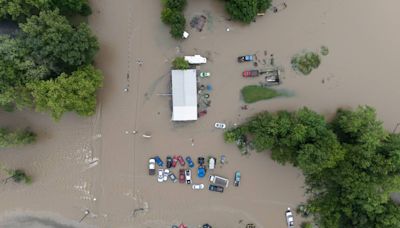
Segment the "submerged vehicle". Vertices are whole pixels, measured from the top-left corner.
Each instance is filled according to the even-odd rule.
[[[212,183],[219,186],[227,188],[229,184],[229,180],[226,178],[214,175],[210,175],[209,180]]]
[[[238,62],[249,62],[253,61],[253,55],[243,55],[245,56],[240,56],[237,58]]]
[[[166,159],[166,168],[168,168],[168,169],[172,167],[173,160],[171,156],[167,156]]]
[[[203,64],[207,63],[207,59],[206,58],[201,56],[202,55],[196,55],[192,56],[184,56],[184,59],[188,62],[190,63],[188,64]]]
[[[212,191],[223,193],[224,189],[223,187],[210,184],[209,186],[209,190]]]
[[[210,72],[201,72],[200,75],[201,78],[210,77]]]
[[[208,161],[210,171],[211,169],[212,171],[215,167],[216,163],[216,158],[212,157],[210,157]]]
[[[149,158],[149,175],[155,175],[155,159],[151,158],[150,160]]]
[[[247,71],[243,71],[242,76],[246,78],[249,77],[255,77],[259,76],[259,70],[245,70]]]
[[[188,169],[186,171],[185,169],[185,174],[186,184],[191,184],[192,182],[191,175],[191,171],[192,170]]]
[[[202,165],[198,167],[198,169],[197,174],[198,178],[202,178],[205,177],[206,171],[205,167]]]
[[[239,186],[241,179],[241,175],[240,171],[236,171],[234,177],[234,186],[237,187]]]
[[[194,167],[194,164],[190,156],[187,156],[185,159],[188,164],[189,167],[192,168]]]
[[[292,213],[290,208],[287,208],[286,212],[285,210],[285,215],[288,228],[290,228],[294,227],[294,220],[293,213]]]
[[[158,166],[163,167],[163,163],[164,164],[160,157],[159,156],[155,156],[154,158],[156,163],[157,163]]]

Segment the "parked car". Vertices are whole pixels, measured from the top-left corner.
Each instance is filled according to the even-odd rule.
[[[164,181],[164,170],[162,169],[158,169],[158,179],[157,179],[160,183]]]
[[[149,175],[155,175],[155,160],[154,158],[150,158],[149,161]]]
[[[189,169],[185,170],[185,176],[186,182],[187,184],[191,184],[192,182],[191,175],[191,171],[192,170]]]
[[[248,62],[253,61],[253,55],[243,55],[245,56],[240,56],[237,58],[238,62]]]
[[[210,184],[209,186],[209,190],[212,191],[223,193],[224,189],[223,187]]]
[[[177,157],[175,154],[172,159],[172,167],[176,167],[177,161],[178,163]]]
[[[201,56],[202,55],[196,55],[192,56],[184,56],[184,59],[188,62],[190,63],[188,64],[203,64],[207,63],[207,59],[206,58]]]
[[[194,167],[194,164],[190,156],[187,156],[186,159],[185,159],[188,164],[189,167],[192,168]]]
[[[245,70],[247,71],[243,71],[242,76],[246,78],[249,77],[255,77],[259,76],[259,71],[257,70]]]
[[[165,169],[164,172],[163,180],[164,182],[167,181],[170,173],[170,170],[169,169]]]
[[[216,163],[216,158],[212,157],[210,157],[208,161],[210,171],[211,169],[212,171],[215,167]]]
[[[171,172],[169,175],[170,179],[173,183],[177,182],[177,178],[174,173]]]
[[[184,169],[180,169],[179,172],[179,183],[185,183],[185,170]]]
[[[294,227],[294,220],[293,213],[292,213],[290,208],[287,208],[287,210],[285,212],[286,221],[288,226],[288,228],[290,228]]]
[[[204,166],[199,166],[198,169],[197,174],[198,178],[203,178],[205,176],[206,172],[206,170]]]
[[[166,168],[168,168],[168,169],[172,167],[172,163],[173,161],[171,156],[167,156],[166,159]]]
[[[192,187],[193,190],[200,190],[204,189],[204,184],[193,184]]]
[[[198,163],[201,167],[204,163],[204,159],[205,161],[204,157],[198,157]]]
[[[210,77],[210,72],[201,72],[200,75],[201,78]]]
[[[204,224],[203,223],[202,228],[212,228],[212,226],[208,224]]]
[[[182,156],[179,155],[177,158],[177,159],[181,166],[185,166],[185,162]]]
[[[225,123],[221,123],[217,122],[216,124],[215,122],[215,126],[214,124],[215,128],[220,129],[225,129],[226,128],[226,124]]]
[[[241,179],[241,175],[240,171],[236,171],[234,177],[234,186],[238,187],[240,183]]]
[[[156,163],[157,163],[158,166],[163,167],[163,162],[159,156],[155,156],[154,158]]]

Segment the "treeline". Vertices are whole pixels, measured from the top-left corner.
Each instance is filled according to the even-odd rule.
[[[300,211],[304,216],[313,215],[314,223],[322,228],[359,227],[400,227],[400,207],[393,202],[390,197],[391,193],[400,192],[400,135],[387,132],[383,127],[381,122],[377,120],[375,110],[370,107],[360,107],[355,110],[338,110],[333,121],[327,122],[322,115],[316,113],[306,108],[293,112],[282,111],[275,113],[261,113],[243,125],[226,132],[225,139],[229,142],[235,142],[242,146],[253,146],[257,151],[272,150],[272,159],[282,164],[290,163],[298,167],[303,171],[307,188],[308,202]]]
[[[99,48],[98,42],[86,23],[81,23],[77,25],[72,24],[65,15],[81,14],[86,15],[91,12],[87,0],[45,1],[0,1],[0,18],[14,20],[19,22],[19,29],[14,35],[0,35],[0,106],[10,111],[15,107],[19,109],[33,107],[40,111],[49,112],[55,120],[59,120],[65,112],[73,111],[83,116],[93,115],[96,105],[96,91],[102,84],[102,74],[92,66],[94,57]]]

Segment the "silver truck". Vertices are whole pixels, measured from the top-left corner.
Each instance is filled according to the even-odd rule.
[[[227,188],[229,184],[229,180],[226,178],[214,175],[210,175],[209,180],[212,183],[218,186],[220,186],[226,188]]]

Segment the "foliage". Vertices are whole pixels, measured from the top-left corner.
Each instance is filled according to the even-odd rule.
[[[273,89],[268,88],[256,85],[248,85],[250,86],[245,86],[241,91],[243,98],[246,103],[253,103],[261,100],[272,99],[272,98],[281,96],[286,95]]]
[[[321,46],[320,51],[321,55],[326,56],[329,54],[329,50],[328,47],[324,46]]]
[[[23,38],[26,47],[31,53],[36,63],[43,65],[57,74],[64,72],[70,72],[78,67],[82,65],[90,64],[93,60],[95,53],[99,50],[99,45],[96,39],[92,34],[88,26],[83,23],[76,27],[71,26],[66,18],[60,15],[58,11],[46,11],[40,13],[39,16],[33,16],[27,20],[27,22],[19,25],[23,32]]]
[[[36,134],[28,130],[23,130],[11,131],[10,129],[6,128],[0,128],[0,148],[4,148],[13,146],[24,145],[29,144],[35,142],[36,138]]]
[[[313,225],[309,222],[302,222],[300,226],[302,228],[313,228]]]
[[[391,192],[400,192],[400,134],[390,134],[384,130],[380,121],[376,120],[376,113],[372,107],[360,107],[355,110],[338,110],[332,122],[328,124],[322,116],[306,108],[293,112],[282,111],[277,113],[261,113],[243,125],[231,130],[225,134],[225,140],[232,142],[234,137],[238,137],[243,134],[249,134],[256,149],[260,150],[271,149],[273,159],[281,163],[289,162],[302,170],[305,178],[309,199],[305,207],[307,212],[312,214],[316,224],[322,228],[357,227],[400,227],[400,208],[391,201],[390,196]],[[240,134],[236,133],[239,128]]]
[[[91,10],[87,0],[44,0],[40,1],[36,0],[35,1],[29,0],[0,0],[0,19],[11,19],[15,21],[23,22],[28,18],[33,15],[38,15],[39,12],[49,10],[54,10],[58,9],[63,15],[67,15],[80,14],[83,16],[87,16],[91,14]]]
[[[316,53],[312,52],[308,52],[300,54],[294,56],[291,61],[292,67],[294,70],[306,75],[310,74],[312,70],[318,68],[321,62],[320,56]]]
[[[35,63],[29,50],[25,48],[23,40],[19,37],[14,39],[7,36],[0,36],[0,105],[10,107],[14,104],[19,108],[32,105],[31,96],[24,86],[28,82],[43,79],[48,73],[48,69],[44,66]]]
[[[27,175],[24,170],[18,169],[14,170],[7,170],[7,172],[10,177],[7,179],[12,179],[14,182],[19,183],[24,182],[25,184],[29,184],[33,181],[32,180],[31,176]]]
[[[228,13],[231,17],[232,19],[240,21],[245,23],[249,23],[253,21],[255,18],[258,12],[258,1],[256,0],[231,0],[227,1],[225,6]]]
[[[85,116],[91,115],[95,112],[96,104],[96,96],[95,96],[97,89],[102,86],[102,74],[92,66],[90,65],[81,67],[70,75],[63,73],[55,79],[44,81],[39,81],[28,84],[28,88],[30,89],[35,100],[36,109],[39,111],[49,111],[55,120],[59,120],[64,113],[70,111],[74,111],[80,115]]]
[[[171,25],[170,33],[174,38],[178,39],[182,38],[185,27],[186,21],[182,13],[177,13],[179,14],[174,14],[174,17],[172,18]]]
[[[262,13],[264,12],[271,7],[272,3],[272,0],[258,0],[257,3],[257,7],[258,13]]]
[[[172,10],[179,11],[183,11],[183,10],[185,7],[187,3],[187,1],[185,0],[166,0],[164,6],[165,4],[165,8],[168,8]]]
[[[188,69],[190,68],[189,63],[182,57],[176,57],[172,63],[173,67],[173,69],[179,69],[183,70]]]

